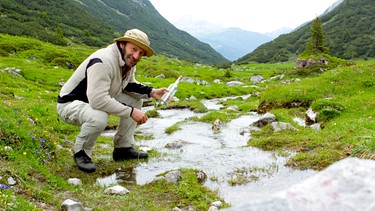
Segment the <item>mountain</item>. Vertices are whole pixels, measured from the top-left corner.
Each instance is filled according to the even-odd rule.
[[[320,17],[327,45],[330,51],[329,54],[344,59],[366,59],[375,57],[375,38],[374,34],[375,28],[375,18],[374,14],[375,8],[375,1],[371,0],[339,0],[322,15]],[[311,36],[310,22],[305,25],[303,25],[292,32],[288,34],[282,35],[271,42],[266,43],[260,46],[252,52],[238,59],[235,63],[244,63],[257,62],[261,63],[274,62],[282,62],[295,59],[300,54],[304,51],[305,47]]]
[[[324,11],[322,15],[324,15],[330,12],[344,1],[345,0],[338,0],[334,3],[328,8]]]
[[[231,61],[233,61],[243,56],[252,51],[262,44],[272,40],[274,38],[259,33],[247,31],[243,30],[239,28],[228,28],[223,31],[219,33],[213,34],[206,36],[197,36],[198,39],[204,42],[209,44],[217,51],[226,58]]]
[[[193,17],[194,16],[185,16],[180,19],[172,23],[176,26],[176,27],[187,32],[192,35],[196,37],[203,37],[208,36],[212,34],[215,34],[223,32],[227,28],[219,24],[209,22],[205,20],[201,20]]]
[[[290,33],[293,29],[287,27],[283,27],[279,29],[278,30],[266,33],[264,35],[274,38],[276,38],[280,35]]]
[[[188,32],[197,38],[201,41],[209,44],[218,52],[226,58],[231,61],[233,61],[251,52],[259,46],[265,43],[270,41],[279,35],[286,32],[290,32],[292,30],[283,28],[279,31],[272,34],[264,34],[243,30],[239,28],[227,28],[220,25],[211,23],[203,20],[199,20],[194,18],[190,16],[186,16],[173,23],[176,27],[180,29]]]
[[[194,62],[213,64],[220,64],[230,62],[207,44],[200,41],[186,32],[178,29],[160,15],[148,0],[58,0],[60,1],[46,0],[0,0],[0,33],[27,36],[60,45],[66,45],[70,43],[87,44],[85,45],[103,47],[112,42],[114,38],[122,36],[125,31],[132,28],[138,28],[146,32],[149,36],[151,42],[151,46],[157,54],[161,54],[171,57]]]

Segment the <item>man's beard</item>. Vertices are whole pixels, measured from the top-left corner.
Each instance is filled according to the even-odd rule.
[[[130,67],[134,67],[137,63],[136,61],[134,64],[132,64],[129,62],[128,61],[126,57],[127,57],[126,48],[125,47],[120,50],[122,50],[123,58],[124,61],[126,66]]]

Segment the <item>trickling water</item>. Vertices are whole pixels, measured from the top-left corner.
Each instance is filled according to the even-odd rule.
[[[208,180],[203,184],[213,190],[218,190],[220,195],[228,204],[237,205],[244,203],[250,198],[256,198],[286,189],[290,186],[299,182],[315,174],[313,170],[300,171],[284,167],[287,158],[278,156],[271,152],[265,152],[253,147],[245,147],[251,137],[249,125],[260,118],[256,113],[250,113],[223,125],[219,133],[214,133],[211,124],[199,122],[188,121],[180,126],[181,129],[171,134],[165,134],[165,129],[178,122],[193,116],[201,116],[205,114],[196,114],[186,109],[181,110],[159,110],[160,117],[156,118],[149,118],[148,122],[138,127],[137,130],[141,131],[145,134],[152,134],[154,139],[150,140],[137,141],[137,145],[144,146],[155,149],[160,152],[165,152],[166,156],[151,158],[146,161],[142,161],[134,170],[137,184],[144,184],[152,181],[157,175],[170,170],[176,170],[180,168],[192,168],[201,170],[206,173]],[[180,141],[186,142],[183,146],[177,149],[166,148],[165,146],[169,143]],[[201,101],[210,109],[221,109],[214,99],[209,101]],[[244,178],[251,182],[241,185],[236,185],[232,186],[231,183],[238,181],[242,178]]]

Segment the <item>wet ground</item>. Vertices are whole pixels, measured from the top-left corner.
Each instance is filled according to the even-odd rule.
[[[246,147],[247,142],[251,139],[251,135],[249,125],[260,118],[256,113],[250,113],[223,125],[219,134],[212,131],[212,124],[189,121],[181,125],[181,129],[171,134],[166,134],[165,129],[180,121],[193,116],[201,116],[205,114],[196,114],[186,109],[181,110],[159,110],[160,117],[156,118],[150,118],[146,124],[139,126],[137,130],[142,132],[145,135],[150,134],[154,138],[150,140],[138,141],[137,145],[147,148],[152,148],[167,155],[155,158],[150,158],[147,162],[141,161],[137,167],[133,170],[135,179],[138,184],[144,184],[152,181],[159,174],[172,170],[176,170],[180,168],[192,168],[201,170],[206,173],[208,180],[203,184],[213,190],[218,190],[221,197],[228,203],[234,205],[238,205],[244,203],[249,199],[260,197],[283,190],[310,177],[317,172],[310,170],[303,171],[297,170],[293,170],[284,166],[287,158],[278,156],[275,153],[262,151],[256,148]],[[211,100],[207,101],[202,101],[207,108],[212,110],[220,109],[220,105],[216,102],[219,100]],[[165,145],[176,142],[183,142],[184,144],[178,148],[166,148]]]

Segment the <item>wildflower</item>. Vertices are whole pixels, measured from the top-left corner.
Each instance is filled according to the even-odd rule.
[[[45,139],[43,138],[39,140],[41,141],[39,142],[44,143],[45,141]]]
[[[23,155],[27,155],[27,152],[23,152]]]
[[[46,152],[44,153],[48,156],[49,160],[52,160],[52,158],[50,154],[51,153]]]
[[[31,122],[33,124],[35,124],[34,120],[32,118],[28,117],[27,116],[27,120]]]
[[[3,189],[8,189],[10,187],[4,184],[0,184],[0,188]]]

